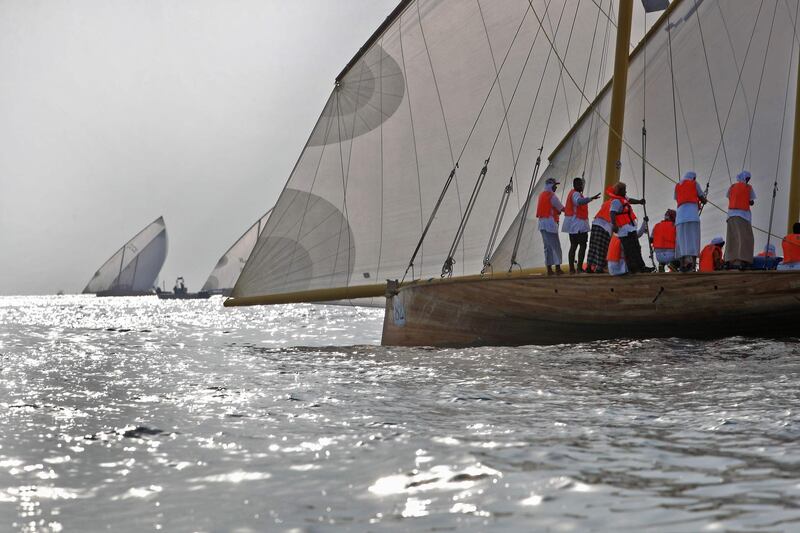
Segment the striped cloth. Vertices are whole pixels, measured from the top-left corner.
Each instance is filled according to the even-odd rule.
[[[592,224],[591,231],[589,249],[588,248],[587,264],[590,271],[600,269],[605,270],[607,266],[607,254],[609,245],[612,237],[601,227]]]

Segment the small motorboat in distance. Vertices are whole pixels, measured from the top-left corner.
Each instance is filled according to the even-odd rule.
[[[211,293],[207,291],[202,291],[194,293],[190,293],[185,285],[184,278],[182,277],[178,277],[172,292],[163,291],[159,289],[156,289],[156,293],[159,299],[206,299],[210,297]]]

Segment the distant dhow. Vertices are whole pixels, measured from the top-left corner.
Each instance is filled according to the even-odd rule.
[[[83,294],[95,294],[99,296],[136,296],[154,294],[154,287],[167,255],[167,233],[163,217],[159,217],[138,233],[111,256],[97,271],[84,289]]]

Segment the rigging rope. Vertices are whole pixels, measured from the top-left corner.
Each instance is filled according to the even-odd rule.
[[[677,116],[677,112],[675,90],[674,72],[673,65],[672,38],[672,27],[671,18],[668,18],[667,31],[668,39],[669,61],[673,108],[674,128],[676,148],[677,170],[677,176],[679,180],[681,176],[680,153],[680,147],[678,131]]]
[[[474,121],[460,152],[443,187],[438,200],[432,212],[416,246],[402,279],[404,280],[410,270],[413,270],[414,264],[416,257],[420,250],[430,227],[434,219],[459,166],[460,160],[466,149],[495,86],[498,83],[499,77],[514,45],[527,16],[531,6],[529,5],[523,15],[501,64]],[[450,255],[447,260],[455,264]],[[546,9],[549,9],[549,0]],[[465,209],[462,220],[466,213]]]
[[[466,227],[467,222],[475,205],[477,198],[486,176],[488,168],[489,160],[488,157],[484,163],[474,187],[466,208],[464,215],[461,219],[456,235],[449,251],[448,256],[443,265],[441,273],[441,278],[452,276],[455,261],[453,257],[462,238]]]
[[[775,6],[772,19],[765,52],[765,59],[762,66],[753,112],[753,117],[750,123],[746,147],[745,148],[745,153],[742,164],[742,168],[743,170],[750,150],[750,145],[753,127],[755,122],[756,115],[756,111],[758,107],[759,98],[763,82],[766,64],[773,33],[775,19],[777,11],[778,2],[775,2]]]
[[[522,213],[526,213],[529,208],[535,180],[541,162],[540,158],[544,142],[549,126],[556,100],[558,96],[558,89],[562,82],[563,70],[563,64],[559,73],[559,80],[556,84],[555,90],[543,136],[542,142],[539,149],[539,156],[536,163],[527,195],[526,196]],[[501,219],[496,219],[489,237],[489,241],[484,256],[484,267],[482,273],[491,267],[490,260],[505,211],[507,202],[505,195],[508,194],[508,185],[504,190],[504,194],[501,198],[501,204],[498,210],[498,216]],[[552,50],[549,50],[545,63],[531,110],[522,139],[520,147],[524,146],[525,141],[529,127],[532,121],[534,111],[542,85],[547,73],[547,69],[552,55]],[[578,0],[573,20],[571,25],[565,52],[565,58],[568,51],[572,38],[580,6],[580,0]],[[556,27],[553,34],[557,36],[563,17],[564,11],[566,6],[566,1],[562,8]],[[515,173],[521,152],[520,148],[520,154],[514,161],[512,173],[512,180]],[[512,269],[515,259],[518,242],[512,255]],[[520,232],[524,219],[524,215],[517,232]],[[546,31],[542,27],[540,31]],[[533,51],[533,44],[530,51]]]
[[[507,107],[504,108],[504,113],[496,135],[483,168],[477,180],[467,208],[462,216],[461,220],[448,256],[443,264],[441,276],[452,276],[452,270],[455,263],[453,256],[458,245],[463,237],[465,229],[478,195],[483,184],[490,160],[503,128],[506,123],[511,106],[513,103],[528,64],[532,55],[533,50],[538,39],[540,31],[545,31],[541,28],[536,33],[520,72]],[[520,148],[512,170],[512,180],[516,170],[516,163],[521,155],[522,150]],[[560,25],[566,4],[564,4],[561,11],[556,31]],[[545,69],[540,80],[539,89],[543,81],[545,70],[550,57],[550,53],[548,53],[548,60],[545,64]],[[525,134],[523,136],[520,146],[524,146]],[[538,96],[538,89],[537,95],[534,99],[534,107]],[[549,8],[549,1],[545,9],[545,13]],[[512,42],[508,52],[510,51],[514,43]],[[530,117],[526,129],[526,133],[530,122]],[[490,241],[494,239],[490,235]],[[525,10],[527,15],[528,9]]]
[[[782,120],[778,146],[778,154],[774,180],[767,237],[767,243],[765,247],[765,251],[768,256],[768,250],[770,245],[772,228],[773,223],[777,191],[778,191],[778,181],[780,166],[780,153],[782,146],[784,132],[786,120]],[[784,111],[783,115],[786,116],[786,111],[788,104],[789,88],[791,84],[791,67],[787,71],[787,78],[784,102]],[[793,23],[793,34],[796,33],[797,17],[800,10],[800,2],[798,2]],[[794,42],[792,42],[789,65],[794,65]]]
[[[645,42],[643,49],[643,94],[642,137],[642,154],[641,158],[642,164],[642,198],[646,200],[646,151],[647,139],[646,118],[647,70],[647,42]],[[648,236],[649,254],[651,262],[651,266],[655,269],[655,264],[653,242],[649,234],[650,231],[648,226]],[[644,217],[644,222],[647,224],[649,220],[647,213],[646,201],[643,205]],[[645,9],[643,18],[645,29],[647,26],[647,12]]]

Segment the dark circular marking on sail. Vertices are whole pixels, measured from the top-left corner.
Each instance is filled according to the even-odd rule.
[[[328,101],[320,119],[309,140],[309,146],[319,146],[343,141],[360,136],[379,127],[383,122],[393,115],[402,103],[405,91],[405,81],[401,67],[382,47],[375,45],[360,59],[341,81]],[[335,119],[328,129],[329,118]]]
[[[287,187],[273,210],[273,214],[256,247],[257,265],[253,265],[259,273],[259,279],[266,279],[269,292],[285,292],[298,291],[314,288],[343,287],[349,284],[353,272],[356,256],[355,243],[352,231],[341,210],[330,202],[317,195]]]

